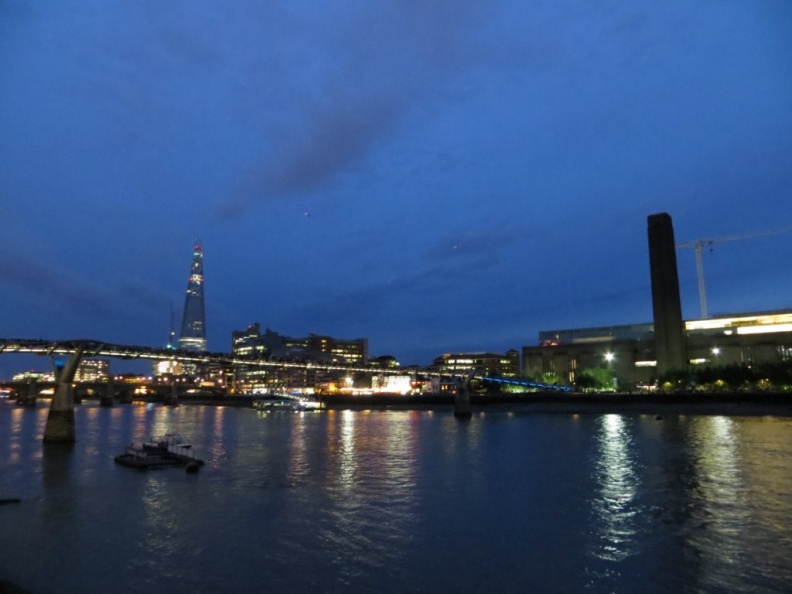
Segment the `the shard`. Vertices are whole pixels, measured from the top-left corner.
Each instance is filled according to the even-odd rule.
[[[179,348],[186,351],[201,352],[206,351],[206,333],[204,299],[203,253],[201,245],[196,243],[193,250],[193,256],[190,274],[188,282],[179,344]]]

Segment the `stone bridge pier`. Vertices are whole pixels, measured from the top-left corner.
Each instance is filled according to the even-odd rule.
[[[472,370],[466,378],[457,378],[457,385],[454,403],[454,416],[459,419],[465,420],[472,418],[472,413],[470,397],[470,384],[474,374]]]
[[[72,443],[76,441],[76,436],[74,416],[74,396],[72,384],[84,350],[84,346],[79,346],[57,375],[56,386],[49,412],[43,438],[43,442],[56,443]]]

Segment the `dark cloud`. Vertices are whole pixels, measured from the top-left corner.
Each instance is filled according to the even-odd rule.
[[[260,200],[269,200],[311,190],[332,179],[334,175],[361,159],[374,141],[390,131],[397,122],[401,109],[396,98],[364,96],[321,106],[318,113],[310,115],[311,127],[301,134],[297,133],[284,141],[284,146],[279,148],[280,157],[265,164],[252,182],[248,200],[227,204],[220,208],[221,214],[229,216],[238,214],[244,210],[247,203]]]
[[[482,282],[488,269],[494,266],[503,253],[516,239],[516,232],[505,232],[501,238],[485,237],[484,232],[478,232],[455,238],[461,240],[461,249],[456,249],[449,239],[435,245],[428,263],[424,258],[412,265],[406,263],[386,277],[362,286],[356,286],[341,290],[335,289],[323,290],[315,301],[301,310],[301,318],[319,324],[331,320],[333,324],[380,324],[399,310],[402,317],[416,305],[416,310],[436,309],[434,315],[447,320],[453,309],[461,319],[476,311],[484,301],[494,302],[488,292],[499,285],[495,281]],[[409,313],[410,318],[421,317],[416,313]]]
[[[4,248],[0,254],[0,274],[7,286],[15,287],[44,298],[65,311],[106,315],[112,312],[107,306],[107,300],[92,287],[76,279],[70,277],[67,272],[53,267],[43,265],[21,254],[15,254]]]
[[[140,310],[152,312],[158,312],[161,314],[165,311],[168,304],[173,302],[175,296],[159,289],[144,281],[137,279],[125,279],[115,284],[111,291],[116,294],[116,299],[123,301],[125,305],[125,309],[129,306],[136,310]]]
[[[522,233],[519,228],[511,224],[480,224],[474,228],[454,230],[428,248],[427,257],[438,262],[465,261],[467,265],[478,265],[493,264],[509,248],[518,242],[522,237]]]
[[[206,238],[208,339],[214,348],[227,349],[230,331],[256,319],[282,332],[368,336],[374,353],[385,343],[428,359],[447,349],[533,341],[539,328],[645,321],[651,315],[649,294],[632,289],[648,282],[645,229],[647,214],[671,212],[679,240],[735,234],[788,225],[792,140],[789,13],[783,2],[639,2],[624,0],[525,3],[517,0],[354,0],[318,3],[313,0],[82,3],[75,0],[47,4],[0,0],[0,218],[3,222],[0,263],[2,317],[7,332],[78,335],[145,343],[165,337],[170,302],[181,311],[192,240]],[[761,309],[783,302],[790,236],[770,255],[766,243],[736,242],[723,269],[706,261],[712,310],[739,309],[740,299]],[[697,311],[695,266],[691,252],[679,260],[684,293]]]
[[[249,110],[279,108],[282,117],[264,128],[270,148],[268,155],[251,174],[240,197],[222,206],[220,212],[225,215],[240,214],[250,203],[275,199],[317,189],[350,167],[363,162],[368,152],[395,132],[408,112],[434,96],[455,76],[482,63],[486,55],[478,30],[488,15],[472,2],[439,2],[428,5],[420,2],[396,2],[392,3],[364,3],[358,10],[336,15],[327,28],[305,27],[319,38],[309,41],[313,48],[313,60],[307,63],[302,55],[290,55],[292,69],[286,71],[265,61],[275,78],[261,79],[259,73],[251,89],[260,102],[255,106],[255,99],[248,99]],[[290,103],[273,106],[267,98],[269,92],[280,94],[278,87],[291,88]],[[305,68],[311,72],[311,82],[300,83]]]
[[[87,280],[80,275],[62,268],[44,264],[28,256],[12,252],[6,248],[0,252],[0,275],[7,290],[15,288],[36,296],[50,303],[63,311],[72,314],[94,316],[108,318],[128,316],[140,311],[153,312],[162,312],[172,298],[160,290],[153,289],[144,282],[136,280],[125,280],[115,283],[97,283]]]

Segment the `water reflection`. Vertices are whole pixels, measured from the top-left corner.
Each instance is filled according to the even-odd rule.
[[[487,415],[479,414],[474,416],[469,420],[472,422],[460,422],[455,418],[443,418],[442,423],[444,427],[443,436],[444,441],[443,445],[446,454],[455,456],[458,455],[475,455],[479,450],[478,446],[481,438],[481,420]]]
[[[350,584],[377,567],[395,566],[406,552],[405,543],[410,542],[414,521],[416,427],[408,412],[400,412],[387,415],[348,411],[326,415],[328,426],[326,492],[329,497],[328,510],[319,520],[320,547],[330,555],[337,570],[339,584]]]
[[[171,431],[170,414],[173,410],[169,407],[159,407],[154,410],[155,414],[153,417],[153,422],[148,429],[147,439],[154,436],[163,435]]]
[[[76,410],[80,434],[71,454],[41,446],[46,410],[0,408],[2,478],[22,504],[0,508],[0,575],[9,575],[32,591],[90,594],[108,591],[108,581],[124,592],[343,592],[347,593],[580,591],[611,592],[792,592],[792,570],[789,566],[792,477],[787,468],[792,452],[792,420],[689,417],[518,415],[487,413],[460,425],[450,414],[390,411],[257,415],[253,410],[127,406]],[[180,432],[203,454],[215,448],[224,456],[191,476],[177,470],[140,473],[114,465],[111,454],[134,434],[149,435],[156,430]]]
[[[418,434],[420,419],[414,412],[408,412],[402,420],[388,424],[385,439],[385,447],[388,454],[387,463],[382,470],[384,477],[393,487],[391,492],[394,497],[402,497],[410,494],[412,489],[415,485],[416,468],[419,446]]]
[[[69,527],[74,520],[75,510],[73,499],[67,488],[71,485],[70,477],[74,457],[75,443],[42,443],[42,479],[45,496],[43,502],[43,525],[50,523],[61,525],[67,518]]]
[[[636,516],[640,510],[635,500],[639,482],[635,466],[632,438],[632,433],[621,415],[611,414],[601,416],[597,442],[599,454],[596,461],[595,476],[599,491],[593,502],[596,523],[598,527],[597,542],[594,555],[602,560],[618,562],[636,553]]]
[[[337,476],[338,483],[342,490],[347,493],[353,489],[358,458],[356,454],[355,433],[355,426],[356,414],[350,410],[341,411],[340,436],[339,445],[337,449],[338,453],[337,470],[333,474]]]
[[[238,449],[238,433],[236,425],[230,419],[237,419],[237,416],[229,414],[229,408],[222,407],[201,407],[203,410],[193,412],[191,416],[193,424],[188,433],[182,435],[186,440],[191,442],[201,436],[208,448],[200,455],[208,464],[219,465],[227,463],[230,453]]]
[[[689,439],[691,454],[696,463],[696,487],[689,492],[690,504],[696,508],[684,528],[687,541],[699,557],[698,578],[702,584],[708,587],[728,587],[730,568],[740,564],[746,535],[741,534],[751,523],[750,513],[751,507],[741,475],[741,464],[738,440],[735,434],[735,421],[726,417],[705,417],[692,419]]]
[[[292,485],[301,483],[310,475],[311,471],[310,458],[308,450],[309,446],[306,442],[306,419],[304,413],[296,413],[291,416],[291,429],[288,446],[289,450],[288,466],[287,471],[288,484]]]
[[[1,434],[5,436],[0,443],[0,462],[11,465],[19,463],[25,456],[25,438],[32,434],[39,437],[43,436],[47,416],[49,408],[39,407],[32,409],[6,401],[1,403],[3,407],[3,413],[9,414],[9,422],[8,429]]]
[[[698,418],[693,421],[690,433],[693,456],[697,461],[700,497],[704,501],[716,504],[708,510],[716,515],[725,510],[742,509],[745,502],[743,496],[744,489],[740,469],[740,456],[737,439],[734,433],[735,423],[732,419],[723,416]]]

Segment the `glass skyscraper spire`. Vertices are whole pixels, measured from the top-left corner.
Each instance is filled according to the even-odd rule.
[[[202,352],[206,351],[205,315],[204,298],[203,256],[201,245],[196,243],[193,250],[193,257],[190,275],[187,287],[183,318],[179,343],[179,348],[188,351]]]

